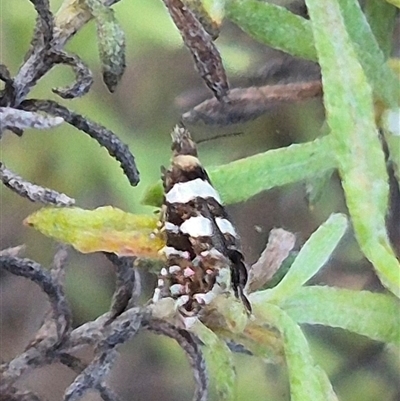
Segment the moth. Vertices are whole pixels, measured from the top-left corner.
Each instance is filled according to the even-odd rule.
[[[195,316],[219,294],[233,291],[234,295],[242,301],[247,310],[252,310],[244,291],[248,275],[243,256],[240,250],[239,237],[222,203],[219,195],[212,185],[207,173],[198,159],[197,148],[187,129],[177,126],[172,133],[172,161],[170,167],[162,170],[162,178],[164,189],[164,200],[161,213],[162,230],[165,230],[166,245],[162,250],[166,259],[166,266],[161,270],[153,299],[155,302],[161,298],[170,297],[176,299],[178,308],[184,316]]]

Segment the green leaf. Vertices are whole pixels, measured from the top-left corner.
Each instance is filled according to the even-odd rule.
[[[394,174],[397,180],[399,187],[400,185],[400,108],[395,109],[388,109],[383,112],[381,118],[380,123],[388,149],[388,156],[390,161],[393,168]]]
[[[300,328],[285,312],[275,305],[268,304],[254,306],[254,313],[256,318],[276,327],[280,332],[283,338],[285,358],[289,376],[291,401],[338,401],[325,372],[320,367],[316,365],[312,357],[308,343],[303,333]]]
[[[293,55],[316,61],[316,52],[314,46],[312,33],[309,21],[292,13],[285,8],[272,4],[255,0],[232,0],[226,2],[226,6],[225,10],[228,18],[238,25],[242,29],[256,40],[277,49],[282,50]]]
[[[214,382],[218,393],[218,400],[225,401],[235,400],[236,388],[236,376],[231,352],[225,342],[218,337],[213,331],[209,329],[198,320],[191,326],[190,331],[197,335],[204,344],[203,349],[207,367],[210,373],[210,376]]]
[[[224,204],[232,204],[244,201],[261,192],[275,187],[297,182],[320,174],[335,167],[335,163],[328,137],[324,137],[308,143],[294,144],[285,148],[275,149],[211,169],[210,174],[211,181],[220,194]],[[162,187],[160,181],[149,189],[144,198],[143,203],[154,206],[160,206],[162,202]]]
[[[396,76],[387,63],[384,53],[382,52],[367,20],[360,7],[360,4],[355,0],[337,0],[340,6],[344,24],[351,43],[358,58],[358,61],[362,67],[369,83],[378,97],[385,102],[388,107],[394,107],[399,104],[399,91],[400,83]],[[390,27],[390,21],[385,21],[386,27]]]
[[[333,172],[332,170],[330,171],[326,171],[319,176],[314,177],[306,182],[306,192],[308,204],[310,209],[312,209],[326,192],[327,190],[327,186],[332,176]]]
[[[141,201],[141,204],[151,206],[157,207],[161,207],[163,202],[164,192],[164,191],[161,180],[160,180],[148,187]]]
[[[385,219],[387,212],[389,188],[384,155],[375,122],[372,93],[353,47],[337,2],[332,0],[321,2],[317,0],[307,0],[306,2],[312,23],[315,41],[321,67],[327,122],[331,130],[333,150],[337,158],[347,205],[351,216],[356,237],[364,254],[373,264],[383,284],[400,297],[399,273],[400,266],[391,247],[386,230]],[[331,40],[334,32],[335,40]]]
[[[384,1],[380,0],[366,0],[364,9],[368,22],[375,37],[386,59],[390,56],[393,45],[393,32],[396,21],[396,8]]]
[[[297,182],[316,175],[335,167],[335,163],[332,156],[328,138],[321,138],[308,143],[290,145],[289,147],[272,150],[243,159],[235,161],[226,165],[215,168],[210,173],[211,181],[220,194],[223,200],[227,205],[244,201],[261,192],[275,187]]]
[[[257,304],[265,304],[265,302],[272,302],[276,303],[288,298],[294,293],[323,267],[331,256],[331,254],[346,231],[347,225],[347,220],[345,216],[341,214],[332,214],[326,222],[319,227],[311,236],[302,248],[287,273],[275,288],[256,292],[250,295],[249,299],[252,305]]]
[[[126,66],[125,59],[125,36],[115,17],[114,12],[109,6],[105,6],[101,0],[84,0],[90,10],[96,21],[97,27],[98,41],[101,63],[102,61],[103,79],[110,92],[114,92],[115,89],[122,76]]]
[[[398,299],[390,295],[365,291],[355,291],[330,287],[312,286],[299,289],[295,294],[283,301],[280,305],[297,323],[318,324],[333,327],[339,327],[368,337],[375,340],[400,345],[400,304]]]
[[[146,215],[134,215],[110,206],[106,206],[91,210],[86,210],[75,207],[67,208],[44,208],[27,217],[24,222],[47,236],[71,245],[80,252],[87,253],[102,251],[115,253],[120,256],[134,256],[158,259],[162,256],[158,252],[166,243],[161,235],[154,235],[159,217]]]

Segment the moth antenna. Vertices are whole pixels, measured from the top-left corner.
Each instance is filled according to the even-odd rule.
[[[222,139],[244,135],[244,132],[237,132],[233,133],[228,133],[224,134],[216,135],[212,137],[206,138],[201,139],[197,141],[197,144],[199,144],[215,140]]]

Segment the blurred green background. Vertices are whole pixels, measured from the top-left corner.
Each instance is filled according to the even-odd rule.
[[[115,94],[110,94],[102,83],[94,23],[90,22],[68,43],[67,50],[79,55],[93,71],[95,82],[89,94],[80,99],[65,102],[51,92],[51,88],[67,85],[74,79],[70,68],[58,66],[42,79],[27,97],[53,99],[114,131],[130,148],[136,159],[141,175],[139,187],[132,188],[115,161],[89,137],[66,124],[48,131],[27,130],[21,139],[8,131],[0,143],[0,159],[8,167],[30,181],[61,191],[75,198],[79,207],[91,208],[109,204],[134,213],[152,213],[154,209],[140,204],[144,191],[159,178],[161,165],[168,165],[170,154],[170,132],[182,113],[210,95],[195,71],[190,54],[185,48],[161,0],[123,0],[113,7],[126,35],[127,70]],[[319,327],[304,327],[316,359],[328,373],[341,401],[361,401],[399,400],[399,355],[380,344],[343,331]],[[296,233],[301,244],[332,211],[345,211],[339,180],[334,176],[326,186],[319,202],[310,209],[306,200],[304,183],[272,190],[241,204],[228,207],[241,235],[244,252],[249,263],[253,263],[264,248],[270,228],[279,226]],[[196,140],[239,131],[244,135],[208,141],[200,145],[200,156],[205,166],[217,165],[270,149],[310,140],[318,136],[323,122],[323,108],[319,99],[282,106],[249,123],[227,127],[188,126]],[[190,400],[193,386],[185,355],[172,340],[144,332],[121,348],[121,356],[109,380],[124,400]],[[0,272],[0,358],[6,361],[21,352],[39,325],[47,306],[45,297],[32,283]],[[71,252],[67,277],[67,292],[74,311],[75,326],[96,317],[108,310],[114,286],[113,266],[100,254],[86,255]],[[232,87],[261,83],[266,65],[281,58],[282,54],[256,43],[226,20],[217,41]],[[26,244],[26,256],[46,265],[50,265],[55,249],[54,242],[22,224],[24,218],[40,207],[21,198],[2,186],[0,190],[0,248]],[[28,48],[35,21],[34,8],[28,0],[0,0],[1,39],[0,59],[15,75]],[[284,366],[267,365],[246,355],[236,355],[239,384],[239,400],[290,400]],[[363,259],[350,232],[322,273],[315,278],[315,282],[355,289],[380,289],[379,285],[369,263]],[[67,368],[57,365],[38,370],[22,383],[52,401],[59,400],[74,376]],[[143,271],[143,302],[150,298],[156,277]],[[50,0],[52,9],[55,13],[62,1]],[[97,394],[89,394],[82,400],[99,400]],[[90,358],[90,351],[79,356]]]

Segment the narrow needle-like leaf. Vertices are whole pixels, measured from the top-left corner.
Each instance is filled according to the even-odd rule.
[[[218,399],[222,401],[231,401],[235,400],[236,386],[236,376],[232,358],[232,354],[225,342],[218,337],[214,332],[209,329],[199,321],[197,320],[190,329],[190,331],[197,335],[204,345],[203,351],[207,366],[210,371],[210,377],[212,377],[218,393]]]
[[[269,304],[267,309],[260,306],[254,306],[254,315],[261,320],[262,319],[277,328],[280,332],[283,338],[285,358],[289,376],[291,401],[337,401],[337,397],[333,390],[326,373],[316,364],[312,357],[308,343],[303,333],[298,325],[281,309],[275,305]]]
[[[233,21],[247,33],[257,40],[274,48],[285,51],[293,55],[312,60],[316,60],[316,54],[313,42],[312,33],[309,21],[295,14],[284,8],[268,2],[264,2],[255,0],[232,0],[226,2],[226,9],[227,17]]]
[[[390,294],[374,293],[366,291],[356,291],[338,288],[317,286],[302,287],[292,296],[284,300],[280,305],[297,323],[318,324],[333,327],[339,327],[368,337],[375,340],[400,345],[400,303],[398,299]]]
[[[275,149],[243,159],[238,160],[209,170],[212,183],[219,192],[225,204],[232,204],[244,201],[265,190],[311,178],[320,174],[325,171],[335,168],[335,160],[332,154],[328,136],[307,143],[299,144],[294,144],[286,148]],[[158,206],[162,204],[163,193],[161,183],[159,182],[149,188],[143,200],[144,204]]]

